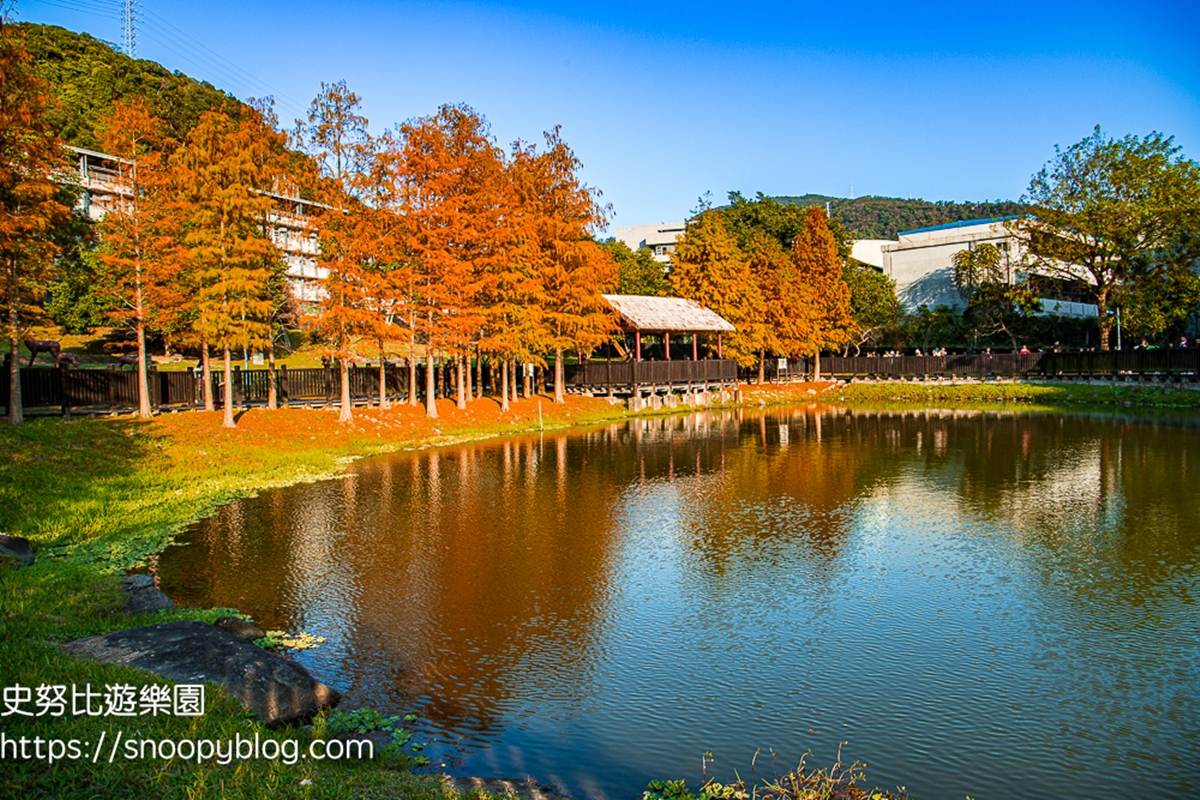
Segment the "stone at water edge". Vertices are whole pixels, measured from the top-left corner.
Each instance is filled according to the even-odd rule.
[[[78,640],[63,645],[63,651],[82,658],[144,669],[163,677],[185,684],[214,683],[224,688],[267,725],[275,725],[306,719],[322,708],[336,706],[341,694],[311,676],[305,668],[276,654],[235,638],[224,630],[197,621],[177,621],[130,629]]]
[[[256,625],[248,620],[235,617],[223,617],[216,620],[212,625],[227,632],[239,640],[248,642],[266,637],[266,633]]]
[[[31,551],[29,540],[25,538],[0,534],[0,557],[8,557],[16,560],[19,567],[25,567],[30,566],[35,562],[35,558]]]
[[[154,579],[151,575],[126,575],[121,578],[122,589],[127,595],[124,611],[129,615],[155,612],[174,608],[174,602],[164,593],[154,586]]]

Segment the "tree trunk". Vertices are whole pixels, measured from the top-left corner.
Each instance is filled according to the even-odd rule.
[[[524,365],[523,371],[524,375],[524,397],[529,400],[533,395],[533,371],[531,365]]]
[[[517,400],[519,397],[519,378],[517,368],[517,360],[513,358],[510,362],[510,381],[511,397],[513,401]]]
[[[235,428],[235,423],[233,412],[233,393],[231,359],[230,348],[226,344],[223,349],[224,363],[223,412],[223,427],[230,428]]]
[[[426,411],[428,416],[434,418],[438,417],[436,404],[435,367],[432,347],[426,345]]]
[[[813,381],[815,382],[820,380],[820,353],[818,349],[814,355],[813,362],[814,366],[813,375]]]
[[[554,394],[554,403],[565,403],[564,387],[563,348],[556,348],[555,353]]]
[[[765,381],[765,350],[760,350],[760,355],[757,384],[761,386]]]
[[[136,325],[138,360],[137,370],[138,376],[139,417],[145,419],[151,418],[151,406],[149,393],[148,370],[148,357],[146,343],[144,322],[139,316]]]
[[[475,389],[476,395],[476,399],[482,399],[483,395],[483,361],[481,349],[477,346],[476,351],[476,385]]]
[[[456,407],[461,410],[466,409],[466,401],[463,356],[459,353],[455,359],[456,399]]]
[[[387,375],[386,367],[387,363],[383,347],[381,344],[380,350],[379,387],[380,391],[379,398],[379,407],[381,410],[389,408],[387,397],[387,387],[386,383]]]
[[[508,377],[508,359],[501,359],[501,407],[502,411],[508,411],[510,408],[508,396],[508,390],[509,386]]]
[[[472,380],[472,369],[469,348],[464,356],[464,372],[465,394],[468,402],[474,399]]]
[[[204,410],[211,412],[215,410],[215,405],[212,393],[211,366],[209,348],[206,342],[201,345],[202,351],[202,375],[204,402]]]
[[[274,351],[273,335],[267,345],[268,369],[268,402],[267,406],[269,410],[276,410],[278,407],[278,396],[276,367]]]
[[[352,421],[353,415],[351,394],[349,358],[338,358],[340,377],[340,393],[341,405],[338,422],[343,423]]]
[[[409,374],[409,381],[408,404],[413,407],[418,406],[417,385],[417,368],[415,350],[415,332],[410,339]]]
[[[19,340],[17,332],[15,308],[10,306],[9,313],[10,335],[9,380],[10,387],[7,414],[7,420],[10,425],[21,425],[23,421],[23,410],[21,392],[19,355]]]
[[[1113,324],[1113,320],[1107,316],[1107,296],[1108,292],[1107,289],[1102,291],[1098,291],[1096,295],[1098,311],[1099,339],[1099,347],[1101,351],[1107,351],[1111,349],[1110,344],[1110,336]]]

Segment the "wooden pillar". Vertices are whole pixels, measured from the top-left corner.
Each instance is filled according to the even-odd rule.
[[[640,362],[641,360],[641,345],[640,330],[635,332],[635,361]]]
[[[697,333],[692,332],[691,337],[692,343],[693,357],[692,361],[698,361],[698,348]]]
[[[718,333],[718,358],[723,360],[723,335],[720,333]]]
[[[279,370],[279,403],[282,408],[288,408],[288,399],[289,395],[288,388],[288,376],[286,364],[281,364]]]
[[[670,341],[669,332],[664,331],[664,346],[665,360],[669,362],[671,360],[670,351]]]
[[[197,383],[196,373],[194,367],[188,367],[187,371],[189,379],[188,384],[189,387],[188,392],[187,406],[189,410],[194,410],[196,406],[197,395],[196,391]]]
[[[151,365],[147,369],[147,379],[152,413],[159,411],[161,407],[161,382],[155,366]]]
[[[244,395],[243,378],[240,364],[239,366],[233,366],[232,376],[233,386],[233,405],[234,409],[239,409],[243,407]]]
[[[71,402],[69,379],[67,372],[67,363],[63,361],[58,364],[58,374],[61,404],[62,419],[69,422],[71,418]]]
[[[331,407],[332,403],[332,382],[331,369],[327,366],[323,366],[323,385],[325,396],[324,407],[327,408]]]

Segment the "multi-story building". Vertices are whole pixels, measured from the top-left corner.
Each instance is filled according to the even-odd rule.
[[[323,283],[328,276],[328,270],[320,266],[318,232],[313,223],[313,210],[330,208],[316,202],[277,193],[265,193],[275,201],[275,206],[268,219],[268,236],[281,251],[287,265],[286,274],[294,296],[302,303],[311,304],[321,300],[324,295]],[[129,197],[128,183],[123,177],[131,162],[112,155],[70,146],[77,159],[77,173],[74,179],[81,190],[77,208],[91,220],[98,221],[124,197]]]
[[[954,282],[953,256],[963,250],[972,250],[985,243],[993,245],[999,250],[1005,279],[1011,282],[1023,279],[1027,271],[1022,244],[1007,223],[1016,217],[1006,217],[963,221],[899,232],[898,241],[881,243],[880,250],[882,271],[895,281],[898,298],[910,312],[923,305],[932,308],[943,305],[962,310],[965,303]],[[1059,286],[1052,276],[1035,276],[1035,283],[1047,296],[1042,298],[1042,314],[1079,317],[1096,317],[1097,306],[1083,301],[1077,286]]]
[[[625,243],[633,251],[644,248],[651,250],[653,258],[660,263],[668,263],[670,254],[674,252],[676,240],[684,233],[686,226],[684,222],[652,224],[614,228],[615,238]]]

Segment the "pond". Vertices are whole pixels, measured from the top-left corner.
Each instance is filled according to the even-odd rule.
[[[1196,605],[1200,559],[1200,429],[1186,420],[959,411],[867,412],[811,406],[752,412],[713,412],[635,421],[588,430],[419,451],[357,463],[346,478],[276,490],[232,504],[192,528],[158,560],[162,587],[182,604],[239,607],[263,626],[326,636],[326,644],[297,656],[312,672],[347,695],[342,707],[415,714],[436,766],[458,774],[536,778],[560,784],[577,797],[636,798],[650,779],[710,776],[770,777],[794,766],[807,750],[810,765],[831,765],[841,742],[845,756],[867,762],[870,785],[906,787],[917,798],[1196,796],[1200,773],[1200,620]]]

